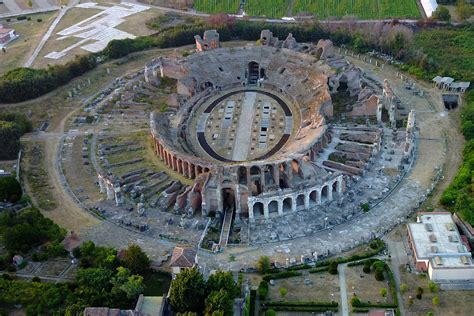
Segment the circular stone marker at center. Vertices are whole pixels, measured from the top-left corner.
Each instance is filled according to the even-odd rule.
[[[199,120],[197,131],[198,141],[200,145],[208,155],[217,160],[224,162],[260,160],[270,157],[281,149],[290,137],[293,126],[293,118],[290,108],[280,97],[270,92],[254,89],[246,89],[227,93],[208,103]]]

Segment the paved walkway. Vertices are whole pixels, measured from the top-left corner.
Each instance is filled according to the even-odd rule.
[[[243,161],[247,160],[252,130],[252,125],[255,109],[256,92],[246,92],[240,115],[239,121],[237,126],[236,133],[235,144],[239,145],[234,147],[232,159],[235,161]]]
[[[402,264],[401,258],[405,262],[407,257],[403,246],[403,242],[395,242],[390,239],[389,236],[385,236],[383,239],[385,242],[391,256],[390,265],[391,263],[391,268],[394,274],[396,288],[396,292],[399,304],[400,314],[402,315],[406,315],[405,310],[403,304],[403,300],[400,291],[400,282],[401,284],[400,277],[399,269]],[[400,246],[401,243],[401,248]]]
[[[345,277],[345,269],[347,265],[347,263],[343,263],[345,264],[339,264],[338,267],[339,283],[341,300],[340,301],[340,310],[342,314],[342,316],[349,316],[349,308],[347,298],[346,284]]]
[[[54,30],[68,10],[73,7],[77,5],[79,2],[79,0],[72,0],[68,5],[60,9],[59,13],[58,15],[49,28],[34,51],[32,55],[24,64],[24,67],[30,67],[33,63],[48,40],[52,34]]]

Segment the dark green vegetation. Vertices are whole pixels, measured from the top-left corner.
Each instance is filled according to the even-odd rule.
[[[455,178],[442,195],[440,202],[459,214],[463,220],[474,226],[474,178],[473,174],[474,170],[474,90],[471,90],[467,95],[465,99],[465,103],[461,113],[461,130],[466,140],[466,144],[463,151],[463,162],[459,169]]]
[[[4,177],[0,178],[0,201],[7,201],[13,203],[19,201],[22,195],[22,191],[20,183],[17,181],[15,177],[11,176],[7,177]]]
[[[167,286],[170,281],[170,276],[162,273],[155,273],[148,269],[148,259],[138,246],[132,245],[125,251],[124,260],[119,260],[116,249],[96,246],[91,242],[86,242],[74,251],[74,255],[79,259],[80,267],[73,282],[65,283],[40,283],[37,278],[31,282],[14,280],[9,277],[0,279],[0,308],[11,309],[16,305],[21,304],[25,309],[27,315],[80,315],[86,306],[106,306],[125,309],[133,308],[140,293],[144,292],[145,288],[150,287],[146,293],[150,295],[163,295],[167,290]],[[43,222],[43,226],[48,227],[38,215],[24,211],[21,215],[30,218],[36,218],[35,222]],[[138,263],[143,265],[139,274],[134,274],[131,269]],[[131,262],[128,258],[132,257],[138,257]],[[3,216],[1,224],[5,223]],[[63,234],[57,237],[62,239]],[[11,234],[6,230],[7,235]],[[54,227],[49,229],[54,231]]]
[[[64,237],[67,232],[49,219],[45,218],[37,209],[28,209],[19,213],[11,212],[3,212],[0,216],[0,234],[2,243],[8,252],[18,252],[25,253],[29,251],[34,247],[38,246],[47,242],[60,242]]]
[[[16,113],[7,113],[0,113],[0,160],[4,160],[15,159],[17,155],[20,148],[20,144],[19,140],[22,135],[32,130],[32,123],[28,120],[24,114]]]
[[[333,301],[334,302],[303,302],[305,301],[291,302],[279,301],[277,302],[270,302],[262,303],[262,309],[264,310],[271,309],[277,311],[305,312],[322,312],[331,311],[338,312],[338,303]]]
[[[233,279],[232,273],[219,271],[209,277],[208,282],[204,281],[202,274],[195,268],[187,269],[181,271],[172,282],[170,296],[170,300],[173,310],[180,313],[191,312],[208,315],[232,315],[233,301],[239,294],[239,288]]]
[[[92,69],[96,66],[96,58],[92,55],[78,57],[64,65],[52,66],[46,69],[20,68],[15,69],[8,72],[0,78],[0,103],[4,103],[19,102],[35,98],[51,91],[60,86],[65,84],[74,78]]]

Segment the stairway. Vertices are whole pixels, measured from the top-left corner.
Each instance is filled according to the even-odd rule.
[[[226,246],[228,242],[228,240],[230,233],[234,209],[232,208],[226,210],[222,227],[220,238],[219,247],[222,248]]]

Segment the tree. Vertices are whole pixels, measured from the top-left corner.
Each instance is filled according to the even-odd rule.
[[[128,277],[126,281],[121,285],[120,289],[124,292],[125,292],[128,298],[133,299],[135,298],[144,291],[143,278],[142,276],[138,275],[133,275]]]
[[[356,307],[360,306],[360,302],[361,304],[359,297],[354,294],[351,299],[351,306]]]
[[[201,312],[203,309],[203,304],[205,296],[205,283],[202,274],[195,268],[187,269],[181,271],[171,283],[170,300],[173,309],[177,312],[184,312],[188,311],[195,312]]]
[[[440,300],[438,296],[433,296],[432,301],[432,302],[434,306],[438,306],[440,302]]]
[[[268,272],[270,270],[271,266],[270,260],[268,256],[261,256],[258,261],[257,265],[257,269],[260,274],[264,274]]]
[[[422,287],[417,287],[416,292],[416,298],[420,300],[422,299],[422,296],[424,291]]]
[[[218,290],[220,291],[212,291],[205,300],[205,315],[214,316],[216,312],[222,315],[232,315],[233,305],[233,300],[227,291],[223,289]]]
[[[138,245],[132,244],[125,250],[125,255],[122,261],[124,266],[130,270],[133,274],[137,274],[142,275],[149,269],[150,261],[148,257],[142,250]]]
[[[338,263],[335,261],[331,261],[330,263],[328,272],[333,275],[339,274],[338,273],[338,269],[337,271]]]
[[[381,288],[380,291],[381,296],[385,298],[387,294],[387,289],[385,288]]]
[[[279,289],[279,292],[282,298],[284,298],[286,295],[288,291],[286,288],[283,287]]]
[[[432,17],[437,20],[444,21],[449,21],[451,18],[451,16],[448,9],[446,7],[442,6],[438,6],[434,13],[433,13]]]
[[[12,176],[7,176],[9,177],[4,177],[0,178],[0,201],[8,201],[12,203],[15,203],[20,200],[20,199],[22,195],[22,191],[20,183],[16,180],[16,178]]]
[[[235,283],[231,272],[218,271],[210,276],[207,282],[208,293],[221,290],[219,289],[223,289],[233,298],[238,296],[240,291],[238,287]]]
[[[408,285],[404,283],[401,283],[400,286],[400,290],[401,294],[403,294],[407,292],[408,290]]]
[[[380,267],[377,267],[375,270],[375,279],[378,281],[383,281],[385,279],[384,274],[384,269]]]
[[[82,286],[86,288],[90,288],[94,289],[98,291],[106,291],[111,288],[111,282],[113,274],[110,270],[102,268],[90,268],[86,269],[79,269],[77,273],[76,280],[79,286]]]
[[[431,293],[433,293],[437,292],[438,288],[438,286],[435,282],[431,281],[430,281],[428,286]]]

